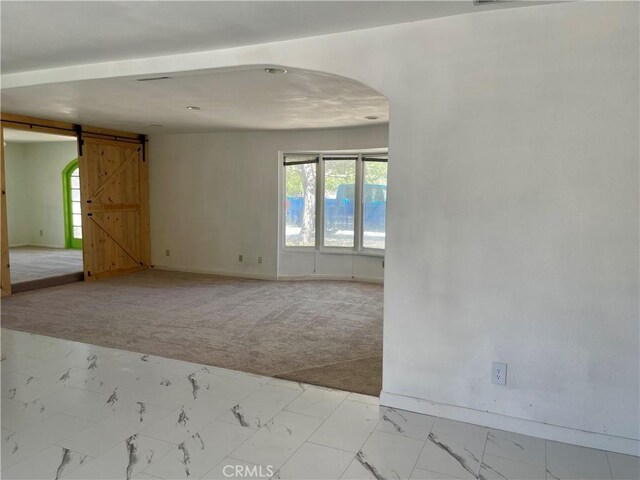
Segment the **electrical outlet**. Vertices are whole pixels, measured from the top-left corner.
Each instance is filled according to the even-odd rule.
[[[168,249],[166,249],[165,254],[167,257],[170,256],[170,250]]]
[[[258,258],[258,264],[262,264],[262,258],[260,255]]]
[[[238,261],[241,262],[243,262],[243,255],[240,254],[238,257]]]
[[[44,235],[44,233],[43,229],[40,229],[39,231],[39,235],[42,236]]]
[[[493,384],[500,385],[506,385],[507,373],[507,364],[503,363],[493,362],[492,364],[491,381]]]

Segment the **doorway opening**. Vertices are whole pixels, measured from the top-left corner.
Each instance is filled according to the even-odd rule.
[[[77,157],[69,163],[62,171],[63,199],[65,234],[65,247],[68,249],[82,249],[82,226],[81,205],[80,188],[79,165]]]
[[[77,157],[77,141],[74,137],[3,128],[7,209],[7,223],[11,280],[11,291],[15,293],[82,280],[84,276],[83,271],[79,173]]]

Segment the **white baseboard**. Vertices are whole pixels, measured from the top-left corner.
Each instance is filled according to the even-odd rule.
[[[9,245],[9,248],[28,247],[53,248],[56,249],[66,249],[66,247],[58,245],[41,244],[31,243],[25,243],[21,244]]]
[[[277,280],[282,281],[318,280],[350,281],[354,281],[372,283],[383,284],[384,280],[382,278],[374,277],[338,275],[319,274],[310,274],[306,275],[278,275]]]
[[[503,415],[457,406],[391,393],[383,391],[380,397],[380,404],[385,406],[449,419],[522,434],[560,442],[572,444],[630,455],[640,456],[640,440],[586,431]]]
[[[152,267],[153,269],[171,271],[205,274],[229,277],[244,278],[264,280],[276,280],[274,276],[268,274],[264,274],[247,272],[236,272],[213,269],[190,267],[178,267],[154,264]]]

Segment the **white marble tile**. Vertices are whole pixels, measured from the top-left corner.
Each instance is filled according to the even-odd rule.
[[[310,439],[311,442],[355,453],[356,454],[380,421],[378,405],[346,399],[319,428]]]
[[[140,402],[174,410],[194,399],[193,388],[187,381],[181,382],[176,381],[165,384],[148,382],[143,376],[137,375],[133,376],[130,371],[121,372],[115,367],[111,365],[107,368],[97,372],[85,380],[75,383],[75,387],[101,394],[109,397],[115,392],[119,401],[127,403],[135,403]]]
[[[54,344],[36,336],[30,336],[27,334],[21,336],[11,335],[7,336],[4,332],[1,341],[2,351],[2,355],[6,355],[8,351],[18,352],[23,356],[34,358],[42,350]]]
[[[44,406],[36,400],[32,402],[20,402],[12,399],[2,398],[1,419],[3,427],[8,428],[15,432],[23,430],[32,425],[43,421],[52,416],[55,412],[51,410],[47,410]]]
[[[179,409],[150,425],[140,432],[144,435],[167,441],[176,445],[181,443],[224,413],[229,411],[235,404],[234,400],[202,395],[197,398],[187,403]]]
[[[504,431],[498,430],[490,430],[487,437],[487,441],[485,449],[485,455],[497,456],[517,461],[539,465],[545,465],[545,440]]]
[[[4,469],[16,464],[26,459],[30,456],[52,446],[58,442],[91,427],[93,423],[83,419],[62,414],[47,419],[15,434],[5,436],[2,440],[2,468]]]
[[[89,456],[68,450],[58,446],[54,445],[38,453],[7,469],[2,471],[2,478],[7,480],[14,479],[29,479],[38,480],[48,478],[59,478],[75,470],[92,459]]]
[[[45,364],[43,360],[36,359],[15,353],[8,354],[4,351],[1,355],[2,360],[0,366],[3,375],[7,373],[15,372],[20,370]]]
[[[598,450],[551,441],[546,441],[546,453],[547,475],[547,479],[563,479],[598,480],[611,479],[611,475],[606,452]]]
[[[214,467],[232,451],[256,432],[251,429],[223,422],[215,421],[183,442],[146,468],[143,472],[162,478],[173,479],[201,478]]]
[[[238,401],[241,401],[258,391],[261,388],[269,383],[270,379],[267,377],[256,376],[247,374],[245,375],[228,377],[227,380],[215,386],[205,393]]]
[[[484,480],[525,480],[544,479],[546,474],[544,463],[526,463],[507,458],[492,456],[485,453],[479,475],[479,479]]]
[[[91,345],[77,342],[67,341],[53,344],[25,354],[31,357],[46,361],[47,362],[59,362],[66,359],[74,359],[78,364],[80,363],[93,353],[93,346]]]
[[[133,480],[156,480],[160,478],[143,472],[137,474],[132,477]]]
[[[271,467],[266,466],[256,465],[246,462],[228,457],[226,457],[211,470],[204,475],[201,479],[212,480],[227,480],[231,479],[254,480],[263,480],[275,478],[276,470]]]
[[[633,480],[640,479],[640,457],[620,454],[609,452],[607,454],[612,475],[613,480]]]
[[[64,413],[86,419],[95,422],[99,422],[120,412],[132,409],[135,403],[131,401],[127,402],[123,401],[109,402],[110,395],[96,393],[74,387],[68,387],[41,398],[35,403],[34,408],[45,408],[44,412]]]
[[[430,432],[436,418],[434,417],[392,408],[386,407],[382,409],[382,418],[375,430],[416,439],[425,440]]]
[[[73,386],[86,378],[86,373],[79,369],[73,367],[49,376],[40,378],[14,373],[10,373],[2,376],[2,381],[7,383],[6,388],[4,382],[2,393],[3,398],[13,399],[24,403],[28,403],[69,386]]]
[[[286,406],[294,400],[302,391],[274,385],[266,384],[261,387],[253,394],[234,405],[232,409],[220,417],[220,420],[235,424],[239,424],[245,427],[255,428],[259,428],[268,422]]]
[[[444,474],[436,472],[429,471],[415,467],[410,477],[411,480],[451,480],[449,479],[458,480],[462,480],[467,477],[457,477]],[[530,479],[533,480],[538,480],[536,479]]]
[[[355,479],[371,479],[375,480],[396,478],[405,479],[409,478],[424,445],[424,441],[378,431],[374,431],[367,441],[356,455],[342,478],[350,480]]]
[[[136,403],[128,408],[95,424],[83,431],[67,438],[57,444],[73,450],[95,457],[99,456],[119,443],[124,441],[166,415],[171,414],[171,410],[150,405]]]
[[[277,378],[271,378],[269,382],[270,385],[274,385],[283,387],[298,391],[301,393],[311,386],[303,383],[291,381]]]
[[[267,422],[250,438],[241,446],[232,452],[229,456],[236,459],[243,460],[258,465],[270,465],[277,469],[301,446],[318,427],[322,423],[321,419],[284,411]]]
[[[297,413],[326,419],[330,416],[348,395],[348,393],[314,386],[307,386],[303,392],[284,409]]]
[[[141,472],[155,460],[159,459],[176,446],[172,444],[140,435],[134,435],[115,446],[100,456],[88,462],[70,474],[65,474],[63,478],[83,480],[87,479],[98,480],[107,480],[121,478],[131,478]]]
[[[340,450],[316,444],[309,443],[305,443],[293,454],[279,470],[279,478],[290,480],[326,480],[339,479],[345,471],[354,457],[353,453]]]
[[[480,468],[480,462],[484,449],[488,429],[474,425],[438,418],[433,426],[416,466],[421,469],[461,478],[474,478],[478,475]]]
[[[349,393],[348,398],[349,400],[356,401],[369,404],[372,405],[379,406],[379,398],[373,396],[360,394],[358,393]]]
[[[240,467],[242,475],[235,478],[270,478],[269,466],[275,478],[303,479],[364,478],[384,479],[523,478],[601,479],[639,479],[640,473],[639,458],[556,443],[519,435],[387,408],[379,409],[379,398],[142,354],[1,329],[2,359],[2,478],[54,478],[61,466],[60,478],[112,478],[171,479],[191,478],[233,478],[224,475],[224,466]]]

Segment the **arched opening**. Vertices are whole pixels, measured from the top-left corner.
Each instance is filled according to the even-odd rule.
[[[78,159],[77,158],[68,163],[62,172],[63,192],[64,221],[65,229],[65,248],[82,249],[82,223],[80,197],[80,183]]]

